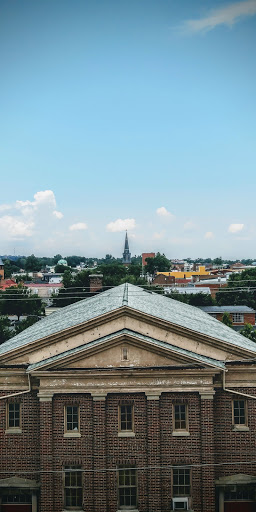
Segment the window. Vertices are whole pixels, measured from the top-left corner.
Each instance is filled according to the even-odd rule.
[[[118,482],[119,504],[119,509],[135,509],[137,505],[137,476],[135,468],[129,468],[121,467],[118,472]]]
[[[174,404],[173,409],[173,430],[178,431],[188,431],[188,422],[187,405],[185,404]]]
[[[120,404],[119,407],[119,431],[122,432],[133,432],[133,408],[134,408],[133,404]]]
[[[79,432],[80,428],[79,421],[79,407],[77,406],[71,405],[67,405],[65,408],[65,432],[68,433],[75,433]]]
[[[174,497],[185,496],[190,496],[190,469],[186,468],[174,468],[173,471],[173,495]]]
[[[82,507],[82,474],[80,466],[65,466],[64,483],[64,504],[66,508],[70,508],[74,509]]]
[[[7,430],[20,430],[21,426],[20,412],[20,403],[10,402],[7,406]]]
[[[240,313],[235,313],[233,314],[232,315],[232,319],[233,323],[244,323],[244,315]]]
[[[247,426],[247,402],[244,400],[233,400],[233,422],[234,426]]]
[[[122,347],[121,352],[121,359],[124,360],[128,360],[128,348],[126,347]]]

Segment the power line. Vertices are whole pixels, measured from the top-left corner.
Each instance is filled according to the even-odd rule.
[[[208,463],[186,464],[180,465],[176,464],[158,465],[136,467],[132,466],[130,467],[126,467],[127,470],[131,469],[135,469],[139,471],[163,470],[191,468],[218,467],[224,466],[243,465],[251,465],[256,464],[256,459],[251,461],[242,461],[214,463]],[[38,471],[4,471],[0,470],[0,473],[7,474],[63,474],[63,472],[76,472],[78,471],[82,473],[102,473],[122,471],[125,468],[117,467],[115,468],[89,469],[85,469],[51,470],[43,470],[39,469]],[[93,459],[96,459],[95,455]]]

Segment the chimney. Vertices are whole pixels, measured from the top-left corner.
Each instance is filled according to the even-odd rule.
[[[91,274],[90,276],[89,274],[90,288],[90,292],[93,293],[97,292],[102,291],[102,284],[103,274]]]

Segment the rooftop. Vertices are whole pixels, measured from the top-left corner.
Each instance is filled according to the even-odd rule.
[[[185,328],[191,331],[223,341],[240,348],[251,350],[256,353],[256,344],[247,338],[244,337],[198,308],[180,302],[158,294],[146,291],[139,287],[126,283],[63,308],[30,327],[11,339],[0,345],[0,355],[12,350],[40,339],[46,338],[50,336],[82,324],[90,320],[121,308],[126,307]]]
[[[222,313],[226,312],[231,313],[255,313],[255,310],[249,307],[241,305],[236,305],[234,306],[200,306],[200,309],[207,313]]]

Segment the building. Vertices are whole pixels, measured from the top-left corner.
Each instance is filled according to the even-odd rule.
[[[45,282],[41,282],[43,281],[36,283],[30,282],[24,283],[24,287],[26,287],[32,295],[33,294],[37,295],[41,298],[51,298],[55,293],[55,295],[59,294],[60,289],[63,287],[63,283]]]
[[[188,510],[196,512],[253,512],[256,502],[256,344],[205,313],[201,310],[126,283],[55,312],[0,346],[0,488],[1,512],[61,512],[65,511],[112,512],[169,512],[173,510]]]
[[[129,251],[129,247],[127,231],[126,230],[125,242],[123,255],[123,259],[122,261],[124,265],[130,265],[131,263],[131,253]]]
[[[149,258],[153,258],[155,257],[155,253],[153,252],[149,252],[151,253],[142,253],[142,265],[144,268],[147,264],[146,259]]]
[[[199,289],[198,289],[193,286],[171,286],[173,287],[168,286],[164,286],[164,293],[167,294],[173,293],[193,295],[197,295],[197,294],[201,293],[205,295],[211,295],[211,291],[210,288],[206,287]]]
[[[255,310],[249,307],[241,305],[236,306],[201,306],[200,309],[220,321],[221,321],[224,313],[228,313],[232,322],[234,326],[241,327],[241,328],[246,324],[255,325]]]
[[[4,279],[4,264],[1,258],[0,259],[0,284],[2,279],[3,281]]]
[[[162,287],[165,286],[174,286],[175,282],[175,280],[174,276],[166,276],[162,274],[158,274],[154,279],[153,278],[152,285],[157,285]]]
[[[194,276],[210,275],[210,272],[209,272],[205,270],[205,266],[201,265],[203,266],[198,266],[198,269],[193,271],[187,271],[189,272],[183,271],[178,271],[176,270],[168,272],[158,272],[157,274],[161,273],[167,276],[174,276],[177,280],[177,278],[188,279],[193,277]]]

